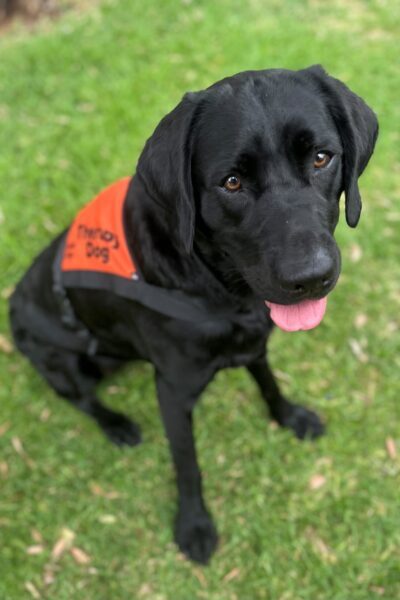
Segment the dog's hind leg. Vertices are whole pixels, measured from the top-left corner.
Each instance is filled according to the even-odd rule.
[[[42,375],[57,394],[66,399],[75,407],[93,418],[111,441],[119,446],[127,445],[134,446],[141,442],[140,427],[124,415],[108,408],[101,403],[96,395],[96,387],[107,371],[113,370],[123,362],[121,361],[92,357],[47,345],[37,340],[27,332],[14,330],[14,336],[17,346],[29,359],[38,372]]]

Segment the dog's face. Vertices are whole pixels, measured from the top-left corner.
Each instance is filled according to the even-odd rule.
[[[217,98],[206,107],[199,120],[194,148],[193,171],[200,223],[221,253],[230,257],[238,272],[255,294],[270,301],[287,304],[306,298],[319,298],[326,295],[337,281],[340,267],[340,255],[332,234],[338,221],[342,176],[342,147],[339,135],[324,102],[299,83],[288,86],[285,78],[251,78],[235,89],[230,85],[224,86]]]
[[[208,239],[216,266],[233,282],[245,284],[258,297],[278,304],[294,304],[306,299],[321,299],[334,287],[340,272],[340,254],[333,235],[339,216],[339,199],[343,190],[346,196],[346,218],[351,227],[357,224],[361,209],[357,180],[372,153],[377,133],[377,122],[374,114],[363,101],[342,84],[328,76],[319,66],[302,71],[267,71],[243,73],[219,82],[206,91],[188,95],[174,111],[164,119],[149,142],[153,157],[166,167],[166,173],[158,172],[158,193],[164,197],[171,193],[179,196],[175,227],[186,250],[191,251],[192,241]],[[170,182],[168,164],[174,173]]]

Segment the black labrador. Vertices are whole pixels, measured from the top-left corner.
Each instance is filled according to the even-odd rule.
[[[52,270],[61,238],[54,240],[35,261],[11,296],[11,322],[16,344],[61,397],[94,418],[113,443],[133,445],[140,441],[139,427],[128,418],[105,407],[96,396],[96,386],[103,376],[131,360],[142,359],[154,364],[159,404],[176,471],[179,498],[174,537],[180,549],[191,559],[205,564],[215,549],[218,535],[202,496],[201,476],[197,462],[192,427],[192,412],[198,398],[219,368],[245,365],[257,383],[271,415],[279,425],[292,429],[298,438],[317,437],[324,427],[316,414],[283,398],[266,361],[266,343],[275,321],[285,329],[307,329],[322,320],[325,298],[340,276],[340,254],[333,235],[339,216],[339,198],[344,191],[347,224],[355,228],[362,208],[357,180],[371,158],[378,132],[377,118],[363,100],[317,65],[300,71],[280,70],[247,71],[224,79],[203,91],[186,94],[177,107],[163,119],[145,145],[125,200],[123,217],[127,243],[146,283],[167,290],[178,290],[184,299],[197,302],[209,318],[181,319],[105,290],[69,289],[66,300],[77,319],[98,342],[95,353],[75,350],[63,342],[60,301],[55,292]],[[35,325],[36,316],[25,309],[34,306],[45,319]],[[49,334],[49,341],[37,334],[40,328]]]

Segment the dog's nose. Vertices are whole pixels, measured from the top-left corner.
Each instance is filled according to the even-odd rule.
[[[333,282],[335,275],[335,261],[331,254],[324,249],[319,249],[312,258],[301,266],[299,264],[287,265],[280,274],[279,279],[280,286],[283,290],[293,294],[313,294],[322,293],[328,291]]]

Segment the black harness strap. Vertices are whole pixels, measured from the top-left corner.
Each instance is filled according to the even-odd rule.
[[[54,261],[52,270],[53,280],[53,291],[59,303],[61,314],[61,320],[66,329],[58,327],[64,334],[77,339],[75,343],[78,347],[78,351],[83,351],[90,356],[96,355],[98,347],[98,341],[76,316],[63,284],[62,279],[61,263],[65,245],[66,233],[60,240],[59,247]],[[67,342],[69,346],[72,340],[68,339]],[[63,336],[61,337],[64,343]]]
[[[188,321],[209,320],[213,318],[212,312],[201,299],[192,297],[179,290],[171,289],[166,289],[146,283],[137,273],[133,273],[132,280],[116,275],[94,271],[62,271],[61,264],[64,251],[66,235],[61,240],[53,266],[53,289],[60,301],[63,314],[63,321],[67,326],[75,327],[78,321],[66,293],[66,288],[78,288],[109,291],[128,299],[136,301],[162,314],[175,318]]]
[[[64,339],[72,350],[74,345],[72,338],[78,336],[74,346],[79,350],[93,356],[97,351],[99,342],[77,317],[67,294],[66,288],[76,288],[109,291],[124,298],[135,301],[157,312],[170,317],[186,321],[208,321],[223,317],[229,317],[228,313],[211,310],[201,298],[194,298],[178,290],[169,290],[148,284],[135,273],[131,280],[115,275],[93,271],[62,271],[61,264],[65,246],[66,234],[61,239],[53,266],[53,291],[59,302],[62,322],[66,329],[59,327],[55,327],[54,344],[59,337],[64,344]],[[61,330],[67,335],[68,340],[61,335]],[[38,320],[40,323],[45,317],[39,315]],[[39,328],[45,326],[43,321]],[[50,337],[46,335],[46,340]]]
[[[80,327],[72,330],[62,326],[59,322],[51,318],[43,311],[32,303],[26,302],[21,308],[27,323],[29,323],[29,331],[36,338],[47,344],[74,352],[85,354],[92,356],[96,353],[98,344],[96,339],[80,323]]]
[[[62,273],[62,283],[65,288],[80,288],[107,291],[112,292],[121,297],[138,302],[151,309],[167,316],[186,321],[211,320],[212,316],[205,306],[201,306],[201,302],[197,302],[178,290],[168,290],[148,284],[140,280],[130,280],[114,275],[85,271],[71,271]]]

